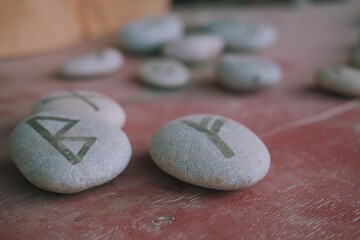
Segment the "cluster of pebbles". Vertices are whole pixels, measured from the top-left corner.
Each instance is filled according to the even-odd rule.
[[[132,154],[132,150],[128,137],[121,129],[125,122],[125,113],[121,106],[111,99],[99,93],[87,91],[59,91],[43,97],[36,101],[32,110],[32,115],[21,122],[12,132],[9,142],[12,159],[23,174],[31,183],[45,190],[61,193],[73,193],[85,190],[105,183],[115,178],[125,169],[129,162]],[[215,115],[190,115],[172,121],[159,129],[150,142],[149,152],[155,163],[167,173],[179,179],[199,186],[221,190],[233,190],[249,187],[263,178],[269,170],[270,164],[270,155],[265,145],[253,132],[242,125],[226,117]]]
[[[185,27],[182,19],[174,15],[161,16],[142,18],[129,23],[120,32],[117,39],[121,48],[130,53],[151,55],[158,54],[158,56],[151,58],[140,66],[138,73],[139,79],[147,86],[164,89],[178,89],[187,85],[191,79],[191,70],[188,66],[196,66],[210,63],[215,64],[217,79],[220,85],[230,90],[237,91],[251,91],[275,85],[282,79],[282,71],[276,62],[265,57],[255,57],[245,53],[260,51],[273,45],[277,38],[277,32],[272,25],[249,22],[237,19],[219,19],[210,21],[202,26],[197,33],[185,35]],[[114,72],[122,66],[124,59],[120,51],[114,48],[107,48],[70,61],[61,67],[60,74],[66,77],[94,77]],[[224,53],[225,50],[234,52],[232,54]]]
[[[34,104],[32,115],[23,121],[15,128],[10,137],[10,150],[13,161],[28,180],[40,188],[50,191],[62,193],[72,193],[82,191],[105,183],[115,178],[125,169],[131,158],[132,150],[128,137],[121,129],[124,125],[126,117],[123,108],[115,101],[99,93],[87,91],[60,91],[44,96]],[[226,20],[222,19],[210,21],[203,26],[200,33],[184,35],[185,29],[183,21],[174,14],[141,19],[130,23],[121,30],[118,36],[118,41],[122,49],[138,54],[161,54],[143,63],[137,74],[144,84],[157,88],[170,89],[182,87],[189,83],[191,76],[189,65],[215,62],[218,82],[224,87],[236,91],[251,91],[277,84],[282,79],[282,70],[273,60],[262,57],[254,57],[247,54],[223,54],[224,50],[248,52],[259,51],[271,46],[277,40],[277,32],[271,25],[252,23],[234,19]],[[150,142],[149,151],[154,162],[167,173],[183,181],[203,187],[221,190],[232,190],[246,188],[261,180],[270,168],[270,156],[266,147],[256,134],[238,122],[222,116],[207,114],[186,116],[172,121],[158,130]],[[110,74],[120,68],[125,60],[119,49],[109,47],[67,62],[60,69],[60,74],[65,77],[74,78],[88,78]]]
[[[272,26],[265,24],[258,24],[236,19],[221,19],[210,21],[202,26],[198,32],[187,35],[184,34],[184,25],[180,18],[173,15],[155,17],[150,21],[147,19],[140,19],[130,24],[121,31],[118,38],[121,45],[125,50],[132,51],[141,52],[145,45],[150,46],[146,39],[154,45],[152,49],[147,48],[148,51],[163,54],[161,58],[150,59],[141,66],[139,72],[139,77],[146,85],[163,88],[177,88],[185,86],[190,80],[191,76],[189,66],[193,66],[210,63],[215,63],[217,79],[219,84],[231,90],[240,91],[256,90],[265,87],[273,85],[279,82],[282,77],[281,68],[273,61],[263,57],[253,57],[243,54],[224,54],[225,50],[248,52],[259,51],[271,46],[277,40],[277,32]],[[141,42],[137,41],[129,49],[127,44],[121,44],[141,35],[143,37]],[[176,35],[166,27],[170,25],[178,30]],[[169,31],[172,35],[165,38]],[[183,81],[178,81],[180,77]],[[177,23],[177,27],[173,26]],[[175,74],[171,74],[172,70]],[[258,67],[260,65],[265,67]]]
[[[38,100],[33,107],[33,114],[21,122],[11,134],[9,142],[12,159],[23,174],[31,183],[45,190],[61,193],[73,193],[85,190],[105,183],[115,178],[125,169],[129,162],[132,154],[132,150],[128,137],[121,129],[125,121],[125,115],[123,109],[113,100],[99,93],[87,91],[80,91],[68,92],[63,91],[53,93]],[[154,162],[163,170],[169,174],[183,181],[204,187],[221,190],[232,190],[245,188],[254,184],[263,178],[269,170],[270,164],[270,155],[264,143],[250,130],[244,126],[226,117],[215,115],[190,115],[172,121],[159,129],[150,142],[149,152]]]

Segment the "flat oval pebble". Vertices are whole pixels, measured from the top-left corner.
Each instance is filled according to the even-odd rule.
[[[87,54],[78,58],[76,58],[67,62],[62,66],[60,70],[60,74],[66,77],[73,78],[77,78],[92,77],[109,74],[115,71],[120,68],[123,63],[123,57],[121,53],[117,50],[113,48],[107,48],[102,50]]]
[[[268,171],[270,166],[270,157],[267,148],[263,143],[254,133],[244,126],[239,123],[225,117],[214,115],[191,115],[173,121],[167,124],[158,130],[151,140],[150,145],[150,154],[154,162],[165,172],[179,179],[192,184],[208,188],[223,190],[232,190],[246,188],[256,183],[264,177]]]
[[[223,39],[215,35],[205,34],[197,34],[188,36],[171,41],[166,44],[163,51],[166,56],[178,59],[179,60],[192,63],[202,62],[206,62],[211,61],[217,58],[221,53],[223,49],[224,45]]]
[[[274,85],[280,82],[282,78],[282,72],[279,66],[274,62],[269,59],[257,57],[237,56],[228,55],[223,57],[218,63],[217,68],[217,72],[219,84],[231,90],[238,91],[248,91],[255,90]]]
[[[360,72],[358,69],[343,65],[331,65],[333,66],[328,66],[324,68],[320,71],[316,80],[318,85],[323,88],[346,96],[353,97],[360,97]]]
[[[267,24],[254,23],[241,20],[237,19],[226,19],[222,20],[214,20],[205,25],[205,30],[212,33],[216,34],[220,36],[224,39],[226,46],[231,49],[251,51],[258,51],[267,48],[275,43],[277,39],[277,33],[276,29],[272,26]]]
[[[153,52],[158,50],[167,42],[182,36],[184,29],[184,25],[182,20],[178,17],[174,15],[163,15],[165,16],[160,16],[141,18],[129,23],[121,30],[118,38],[121,46],[125,49],[133,52],[142,53],[148,53]]]
[[[108,97],[102,94],[95,92],[89,91],[79,90],[77,91],[59,91],[51,93],[43,97],[36,101],[33,107],[32,112],[34,114],[47,111],[53,111],[69,113],[82,114],[88,114],[93,116],[104,120],[118,128],[122,128],[124,125],[126,120],[126,116],[124,111],[122,107],[116,102]]]
[[[11,157],[24,176],[32,183],[38,187],[45,190],[61,193],[73,193],[85,190],[105,183],[113,179],[121,173],[126,167],[130,159],[132,150],[128,139],[124,132],[96,118],[92,118],[88,116],[83,116],[51,112],[53,113],[43,113],[34,115],[26,119],[17,126],[10,136],[9,144]]]
[[[190,73],[188,69],[184,65],[179,62],[175,60],[169,59],[153,59],[146,62],[140,67],[139,74],[141,81],[147,85],[159,88],[166,89],[170,89],[182,87],[188,83],[190,79]]]

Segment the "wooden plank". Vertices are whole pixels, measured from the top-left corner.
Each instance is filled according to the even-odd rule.
[[[19,0],[15,1],[7,0],[0,0],[0,59],[18,57],[52,51],[73,45],[85,40],[102,37],[115,34],[129,21],[141,16],[150,16],[165,13],[169,8],[170,0],[152,0],[151,4],[146,4],[142,1],[138,0],[126,1],[128,0],[54,0],[50,1],[44,0]]]

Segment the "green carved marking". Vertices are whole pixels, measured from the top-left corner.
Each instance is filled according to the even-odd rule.
[[[103,51],[99,51],[94,55],[98,58],[104,58],[105,55]]]
[[[336,74],[341,75],[342,73],[342,68],[339,66],[335,66],[334,65],[333,70]]]
[[[258,27],[254,25],[248,24],[244,26],[245,31],[249,32],[250,33],[254,34],[258,31]]]
[[[217,134],[219,134],[220,130],[223,125],[225,121],[221,119],[217,119],[214,123],[211,128],[211,132],[213,132]]]
[[[207,116],[203,118],[200,122],[200,126],[204,128],[207,128],[208,125],[211,120],[211,117],[209,116]]]
[[[170,64],[164,64],[158,63],[160,64],[154,64],[152,68],[154,69],[152,70],[160,75],[168,75],[172,74],[173,70],[173,66]]]
[[[100,110],[99,109],[96,105],[83,95],[81,95],[75,92],[73,92],[73,96],[76,97],[80,98],[81,99],[89,105],[96,111]]]
[[[93,108],[96,111],[100,110],[99,109],[99,107],[89,100],[89,97],[87,97],[76,92],[70,92],[70,93],[66,95],[50,97],[43,100],[42,103],[44,105],[50,102],[55,101],[61,99],[73,98],[77,98],[83,101]]]
[[[66,118],[47,116],[37,116],[27,121],[28,126],[29,125],[46,140],[60,153],[72,164],[74,165],[82,161],[84,157],[90,148],[95,142],[98,139],[95,137],[69,137],[64,135],[80,121]],[[45,128],[39,123],[39,120],[47,120],[51,121],[64,122],[66,125],[53,135]],[[76,155],[62,143],[66,141],[84,141],[85,143]]]
[[[190,120],[182,120],[182,122],[190,127],[191,127],[205,135],[220,151],[224,156],[224,157],[229,158],[233,157],[235,154],[232,150],[218,135],[221,129],[225,122],[225,120],[223,119],[217,119],[213,124],[209,130],[207,127],[212,118],[213,117],[207,116],[200,121],[200,124]]]

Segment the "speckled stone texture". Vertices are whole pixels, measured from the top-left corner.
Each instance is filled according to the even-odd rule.
[[[273,61],[269,59],[262,57],[255,57],[235,55],[226,55],[220,59],[217,65],[217,75],[219,84],[230,90],[237,91],[247,91],[256,90],[275,85],[281,81],[282,77],[282,71],[278,65]]]
[[[120,174],[126,167],[130,159],[132,151],[131,146],[127,137],[124,132],[105,122],[98,119],[87,116],[76,116],[68,114],[58,113],[41,113],[30,117],[21,122],[11,134],[9,142],[11,156],[16,165],[27,179],[35,185],[45,190],[61,193],[73,193],[85,190],[105,183],[111,180]]]
[[[216,34],[220,36],[224,39],[226,46],[231,49],[250,51],[257,51],[262,50],[269,47],[275,43],[278,37],[276,29],[272,26],[268,24],[260,23],[249,22],[239,19],[216,19],[211,21],[203,26],[205,31],[210,32]]]
[[[120,32],[118,38],[121,47],[129,51],[139,53],[150,53],[159,50],[167,42],[182,36],[184,30],[184,26],[183,22],[180,18],[175,15],[163,15],[161,16],[149,17],[138,19],[126,25]]]
[[[221,116],[213,115],[191,115],[173,121],[160,128],[151,140],[150,145],[150,154],[153,160],[162,170],[175,177],[186,182],[203,187],[221,190],[232,190],[246,188],[256,183],[264,177],[268,171],[270,166],[270,156],[266,147],[260,139],[252,132],[244,126],[230,119]]]
[[[152,59],[146,62],[140,67],[138,75],[141,81],[146,85],[158,88],[165,89],[170,89],[179,88],[185,86],[190,80],[190,73],[186,66],[185,67],[182,63],[172,59],[160,58],[156,59]]]
[[[32,112],[33,114],[47,111],[51,111],[80,114],[87,114],[104,120],[108,122],[116,127],[121,128],[125,125],[126,117],[124,110],[117,102],[102,94],[96,92],[81,90],[77,91],[59,91],[51,93],[43,97],[36,101],[33,107]]]
[[[194,34],[188,36],[171,41],[166,44],[163,51],[166,56],[178,59],[179,60],[190,63],[200,63],[212,61],[216,59],[221,54],[224,47],[224,41],[219,36],[210,34]]]
[[[355,68],[338,64],[340,65],[334,65],[325,67],[321,70],[320,70],[316,79],[317,84],[321,87],[330,91],[338,93],[346,96],[353,97],[360,97],[360,70]]]
[[[109,74],[115,71],[121,67],[124,61],[121,53],[117,50],[113,48],[107,48],[102,50],[87,54],[83,56],[70,60],[63,65],[60,69],[60,75],[70,78],[80,78],[93,77],[105,75]]]

